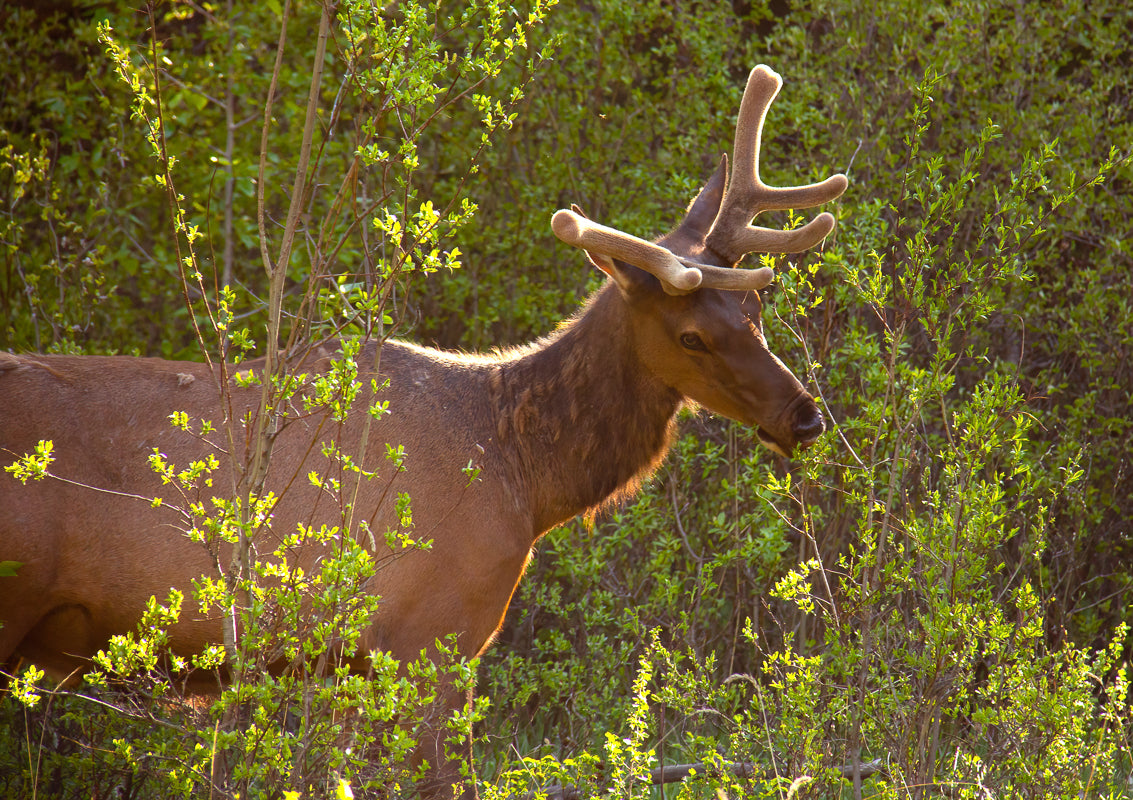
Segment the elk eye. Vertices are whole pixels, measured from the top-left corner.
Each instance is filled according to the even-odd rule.
[[[685,333],[680,336],[680,342],[682,346],[689,350],[700,351],[707,351],[707,347],[699,335],[692,333]]]

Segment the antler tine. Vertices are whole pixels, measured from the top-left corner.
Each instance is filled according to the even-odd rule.
[[[761,181],[758,174],[761,137],[767,111],[782,86],[782,78],[767,66],[759,65],[750,73],[738,116],[734,149],[734,171],[726,189],[719,214],[707,239],[708,246],[734,263],[749,252],[788,253],[801,252],[819,243],[834,228],[834,217],[826,212],[802,227],[789,232],[750,225],[752,219],[762,211],[807,208],[823,204],[840,196],[847,186],[847,178],[839,173],[819,183],[793,187],[771,187]]]
[[[591,221],[581,214],[576,207],[572,210],[561,209],[553,215],[551,223],[554,234],[565,243],[584,249],[592,256],[615,258],[642,269],[658,278],[666,292],[673,294],[683,294],[698,289],[702,280],[701,269],[684,265],[668,249],[626,233]]]
[[[723,268],[691,262],[682,259],[682,263],[690,267],[694,266],[701,271],[703,276],[700,286],[704,288],[710,288],[722,290],[747,291],[758,291],[769,285],[774,278],[774,271],[768,267],[762,267],[754,269]]]

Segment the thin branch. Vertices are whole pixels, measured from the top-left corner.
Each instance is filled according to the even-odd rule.
[[[716,767],[699,762],[688,764],[667,765],[655,768],[650,772],[649,779],[653,786],[682,782],[691,777],[707,775],[714,772]],[[848,779],[857,774],[862,779],[866,779],[885,771],[885,757],[880,757],[868,762],[833,767],[842,777]],[[537,793],[552,800],[580,800],[583,795],[574,787],[551,786]],[[752,762],[738,762],[733,764],[725,765],[725,769],[737,778],[751,778],[763,772],[762,767]]]

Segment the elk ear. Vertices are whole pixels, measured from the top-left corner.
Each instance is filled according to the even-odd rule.
[[[616,261],[610,257],[588,251],[584,251],[590,263],[611,277],[627,299],[638,293],[652,279],[646,272],[632,265]]]
[[[717,218],[727,184],[728,172],[728,156],[724,154],[716,170],[687,208],[685,217],[680,226],[683,232],[701,240],[708,234]]]
[[[608,275],[616,279],[616,267],[612,259],[602,255],[584,251],[588,261],[592,265]]]
[[[625,294],[631,294],[643,281],[646,273],[631,265],[617,263],[611,256],[583,249],[588,261],[615,281]],[[585,219],[590,219],[577,204],[571,204],[571,210],[577,215]]]

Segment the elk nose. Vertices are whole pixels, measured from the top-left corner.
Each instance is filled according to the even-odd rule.
[[[796,417],[794,432],[797,441],[804,446],[812,443],[825,431],[825,425],[822,413],[814,403],[809,403],[802,407]]]

